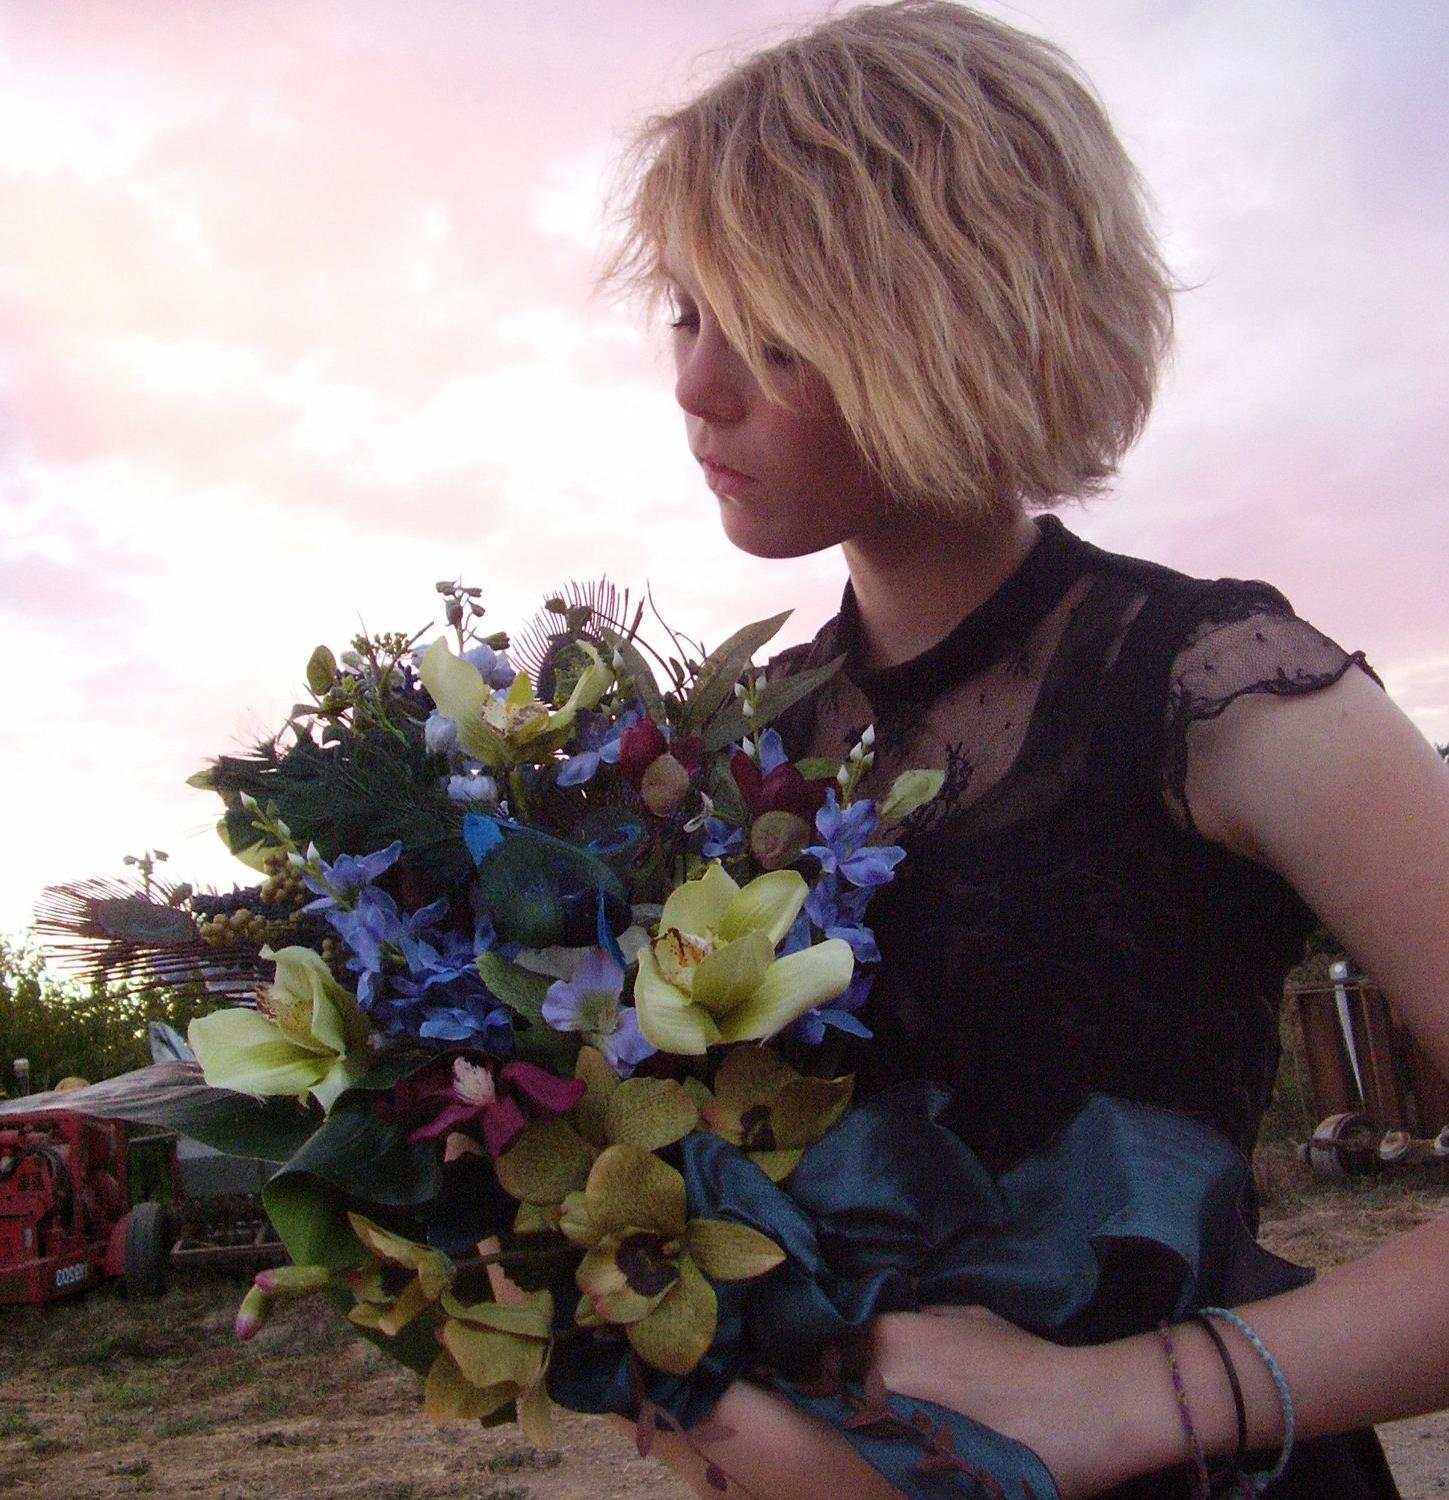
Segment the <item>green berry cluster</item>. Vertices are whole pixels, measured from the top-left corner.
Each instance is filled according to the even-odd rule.
[[[268,874],[260,889],[260,901],[266,907],[282,907],[295,912],[311,898],[304,882],[302,871],[290,863],[284,851],[277,850],[267,855],[264,866]]]

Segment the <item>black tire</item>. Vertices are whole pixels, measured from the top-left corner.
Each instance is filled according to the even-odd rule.
[[[148,1201],[135,1205],[128,1216],[125,1249],[125,1278],[127,1295],[133,1297],[157,1297],[165,1291],[168,1279],[173,1234],[170,1214],[162,1204]]]

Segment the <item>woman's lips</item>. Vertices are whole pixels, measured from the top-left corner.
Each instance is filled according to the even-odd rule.
[[[700,457],[699,461],[709,487],[718,495],[729,498],[739,498],[755,485],[756,481],[749,476],[711,459]]]

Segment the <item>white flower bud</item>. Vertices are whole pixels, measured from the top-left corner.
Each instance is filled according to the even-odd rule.
[[[250,812],[256,812],[260,810],[258,800],[252,795],[244,791],[239,793],[239,800],[243,808]]]
[[[875,762],[875,757],[873,751],[865,753],[861,763],[863,771],[869,771],[873,766]]]
[[[737,681],[734,685],[733,690],[734,697],[738,700],[743,699],[746,692],[745,683]]]
[[[751,720],[755,717],[756,709],[754,704],[747,699],[741,701],[741,711],[743,715],[747,720]]]
[[[866,727],[861,736],[861,744],[865,750],[869,750],[873,748],[876,738],[876,733],[874,724],[872,723]]]
[[[836,774],[836,781],[840,787],[845,788],[849,784],[851,777],[851,773],[849,767],[843,765]]]

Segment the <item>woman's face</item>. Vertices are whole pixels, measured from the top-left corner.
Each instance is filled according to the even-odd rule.
[[[676,397],[685,414],[688,442],[718,500],[725,535],[738,547],[755,556],[771,558],[798,557],[855,539],[886,524],[887,502],[880,483],[862,457],[821,376],[781,354],[778,396],[767,391],[725,338],[710,306],[685,276],[671,272]]]

